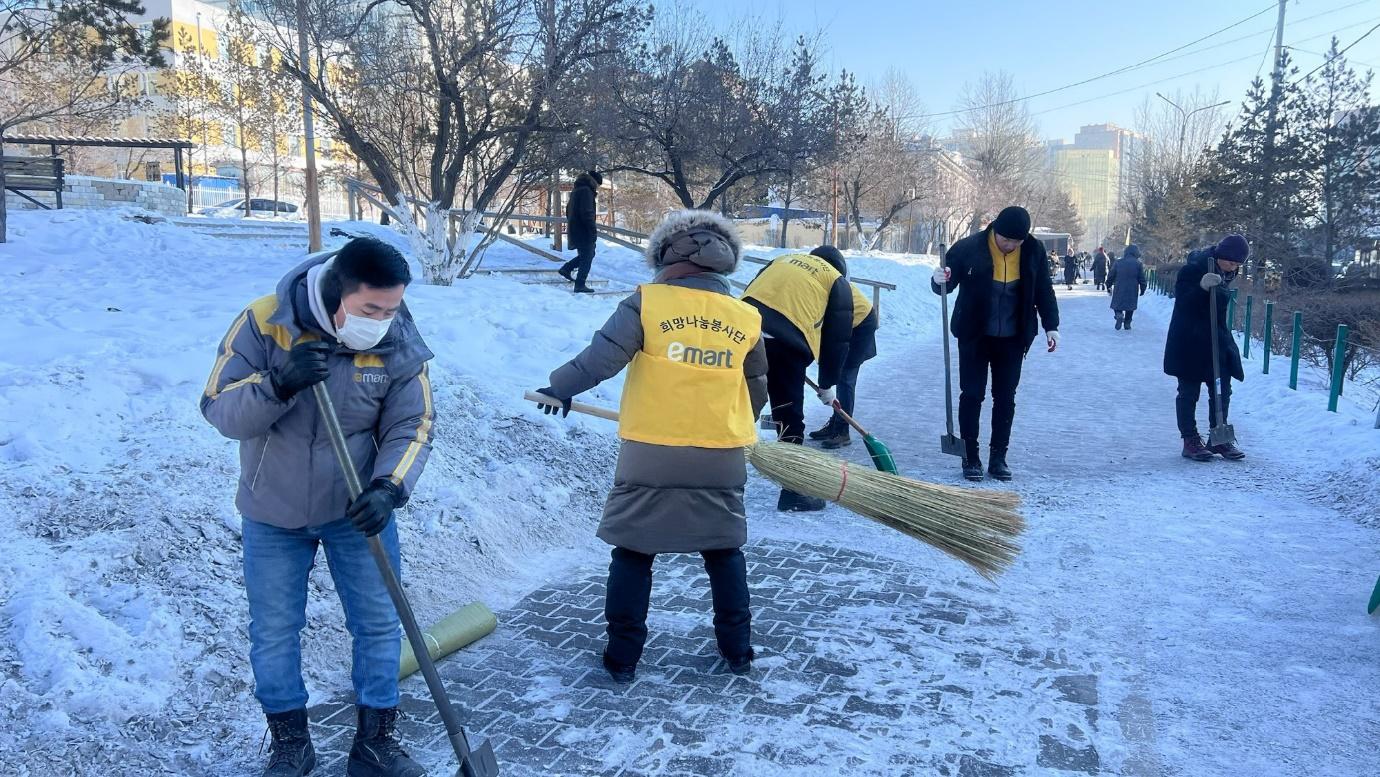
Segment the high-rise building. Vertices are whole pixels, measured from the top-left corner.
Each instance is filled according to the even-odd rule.
[[[1054,140],[1047,144],[1052,172],[1061,188],[1069,194],[1087,230],[1086,239],[1095,244],[1104,240],[1112,226],[1119,222],[1128,189],[1134,182],[1134,172],[1140,139],[1135,133],[1110,123],[1082,126],[1071,144]]]

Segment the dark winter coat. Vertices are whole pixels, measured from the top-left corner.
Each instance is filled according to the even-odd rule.
[[[1105,284],[1108,273],[1108,261],[1105,254],[1100,252],[1092,256],[1092,269],[1094,276],[1094,280],[1096,284]]]
[[[1163,366],[1164,372],[1169,375],[1190,380],[1209,381],[1213,378],[1210,332],[1209,293],[1200,287],[1201,278],[1210,271],[1220,274],[1210,248],[1193,252],[1177,275],[1173,313],[1168,331]],[[1239,381],[1245,379],[1238,346],[1227,325],[1226,315],[1229,301],[1230,284],[1224,276],[1224,283],[1217,288],[1217,334],[1221,369],[1224,376],[1229,375]]]
[[[830,289],[823,318],[820,324],[820,341],[817,372],[818,383],[823,388],[835,387],[841,378],[853,333],[853,298],[851,286],[846,276],[840,275]],[[813,360],[812,351],[804,333],[785,315],[752,297],[744,297],[743,301],[757,308],[762,316],[762,329],[764,336],[775,338],[783,344],[788,344],[808,360]],[[772,265],[766,265],[757,275],[765,273]]]
[[[1079,271],[1079,263],[1077,257],[1072,255],[1067,255],[1062,258],[1064,276],[1066,284],[1071,284],[1077,279]]]
[[[569,246],[576,249],[594,247],[597,238],[596,217],[596,199],[598,185],[588,173],[583,173],[577,178],[567,203],[566,216],[566,224]]]
[[[333,251],[312,255],[278,282],[277,291],[250,304],[236,319],[223,341],[200,403],[202,415],[226,437],[239,441],[240,473],[236,504],[243,517],[289,530],[343,519],[349,499],[346,484],[310,389],[282,402],[272,388],[271,371],[285,363],[292,345],[303,340],[332,339],[316,328],[306,293],[306,272],[334,255]],[[425,466],[435,426],[427,363],[432,357],[404,304],[380,344],[361,353],[340,346],[330,358],[326,388],[336,408],[351,456],[363,484],[382,477],[393,481],[405,501]]]
[[[1107,275],[1105,283],[1108,291],[1112,294],[1110,307],[1116,311],[1133,311],[1137,309],[1139,296],[1143,294],[1147,287],[1147,280],[1143,265],[1139,258],[1128,253],[1112,265],[1111,273]]]
[[[937,293],[948,293],[957,287],[958,293],[951,317],[951,330],[959,341],[973,339],[985,335],[990,315],[994,269],[988,243],[990,227],[986,230],[969,236],[955,243],[946,254],[946,263],[952,272],[946,288],[932,282],[932,289]],[[1046,332],[1059,328],[1059,314],[1051,276],[1051,266],[1045,247],[1037,238],[1030,236],[1021,244],[1019,304],[1016,311],[1018,336],[1023,337],[1027,352],[1037,333],[1040,322]]]

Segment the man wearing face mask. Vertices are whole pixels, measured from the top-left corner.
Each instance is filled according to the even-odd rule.
[[[402,300],[411,274],[401,253],[377,239],[357,237],[340,250],[311,256],[279,281],[276,292],[253,302],[236,318],[221,345],[200,404],[203,416],[225,436],[239,441],[241,469],[236,504],[242,516],[244,571],[250,613],[250,658],[257,695],[274,741],[265,777],[306,774],[316,764],[306,714],[308,696],[301,675],[300,631],[306,623],[308,575],[322,546],[353,640],[353,684],[356,695],[358,727],[348,766],[349,775],[413,776],[425,773],[402,748],[396,734],[400,648],[400,622],[365,539],[379,535],[396,571],[402,567],[393,510],[406,502],[426,462],[433,434],[433,407],[426,363],[432,358]],[[369,485],[353,503],[311,393],[316,383],[324,383],[333,400],[355,465]]]
[[[1037,334],[1037,316],[1046,333],[1048,352],[1055,352],[1059,341],[1059,313],[1049,269],[1049,259],[1042,243],[1031,234],[1031,217],[1023,207],[1011,206],[1003,209],[987,229],[958,241],[946,252],[947,266],[935,269],[931,288],[940,295],[959,290],[952,314],[951,330],[958,342],[960,395],[958,416],[965,452],[962,466],[964,478],[978,482],[984,478],[979,449],[980,414],[990,371],[993,403],[988,474],[1001,481],[1012,480],[1006,457],[1015,410],[1015,396],[1024,359]]]

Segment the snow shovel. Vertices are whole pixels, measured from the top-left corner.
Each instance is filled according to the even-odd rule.
[[[940,436],[941,453],[961,457],[966,457],[966,448],[962,440],[954,434],[954,416],[952,390],[950,342],[948,296],[946,287],[945,292],[940,295],[945,385],[946,413],[946,434]],[[940,260],[940,269],[946,268],[946,254],[941,245]]]
[[[446,694],[445,688],[432,660],[423,634],[380,539],[376,536],[368,538],[368,544],[403,626],[432,698],[438,709],[459,762],[457,777],[497,777],[500,769],[489,741],[484,741],[476,749],[471,750],[458,714]],[[332,401],[323,382],[313,385],[313,394],[328,431],[333,449],[345,476],[348,492],[352,501],[360,495],[362,488]]]
[[[1213,380],[1209,387],[1210,399],[1217,410],[1209,433],[1208,446],[1210,448],[1220,445],[1234,445],[1236,441],[1233,427],[1225,422],[1223,407],[1218,395],[1221,377],[1219,349],[1217,294],[1217,286],[1210,288],[1210,308],[1211,348],[1213,364]]]
[[[1380,579],[1378,579],[1375,587],[1371,595],[1368,605],[1367,614],[1374,614],[1380,607]]]
[[[833,411],[863,437],[864,445],[871,457],[874,464],[878,470],[892,474],[899,474],[893,457],[888,447],[882,442],[868,432],[843,409],[840,402],[836,399],[832,402]],[[819,392],[818,385],[806,376],[805,381],[814,391]]]

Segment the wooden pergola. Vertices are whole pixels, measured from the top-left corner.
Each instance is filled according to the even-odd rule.
[[[157,149],[171,150],[174,156],[176,183],[177,188],[187,191],[183,162],[183,152],[195,147],[192,142],[185,140],[162,138],[94,137],[48,135],[9,135],[0,138],[0,156],[3,156],[3,149],[5,144],[49,147],[52,156],[58,157],[60,148],[83,147]]]

